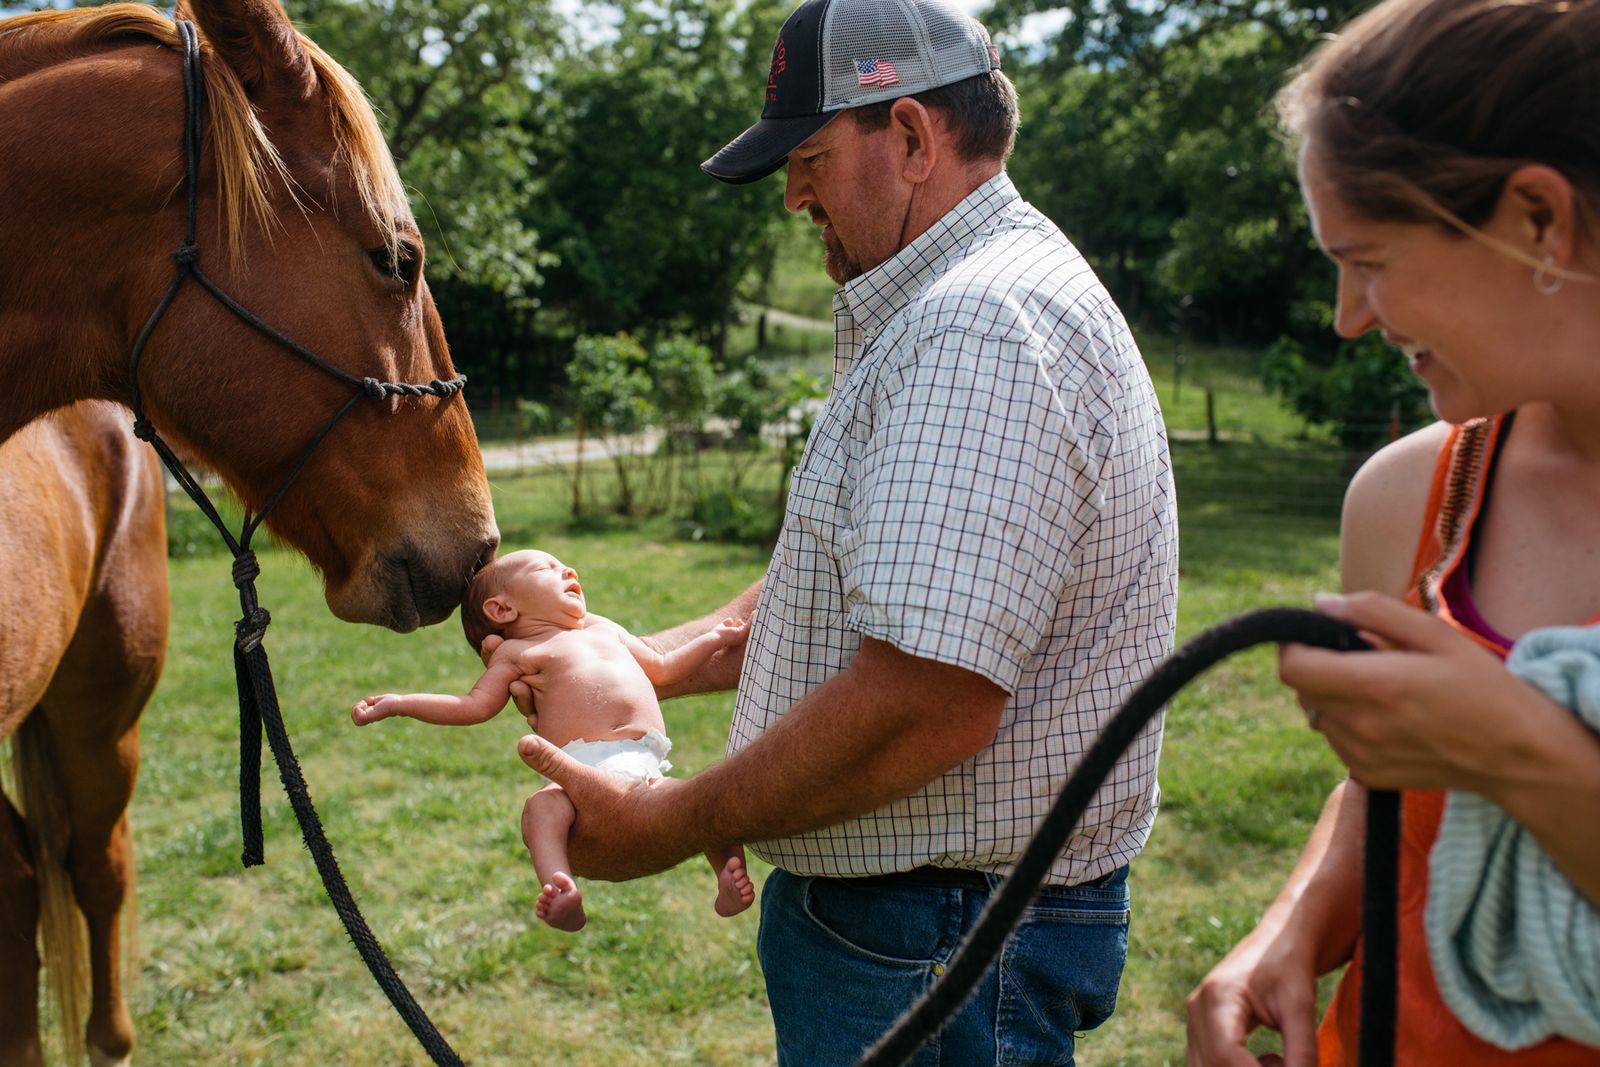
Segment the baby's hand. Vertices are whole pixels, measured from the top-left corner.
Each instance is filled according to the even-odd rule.
[[[398,694],[391,693],[375,696],[370,696],[356,702],[352,710],[352,721],[358,726],[363,726],[395,714],[397,704],[402,697]]]
[[[713,631],[717,639],[717,645],[724,648],[734,646],[747,639],[749,631],[747,620],[740,618],[729,618],[723,620]]]

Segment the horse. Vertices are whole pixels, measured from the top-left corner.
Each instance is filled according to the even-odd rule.
[[[351,397],[349,381],[449,381],[455,369],[423,272],[423,243],[372,110],[352,78],[290,22],[274,0],[183,0],[178,15],[197,24],[203,107],[196,181],[187,180],[186,62],[180,28],[154,9],[134,3],[0,18],[0,343],[0,734],[18,763],[0,810],[0,1067],[43,1063],[38,1013],[40,968],[70,975],[52,988],[88,987],[86,1014],[62,1011],[65,1037],[96,1064],[129,1063],[135,1038],[119,979],[119,924],[134,883],[126,809],[138,767],[138,716],[160,676],[168,615],[162,487],[151,457],[127,430],[132,405],[175,451],[213,471],[277,539],[302,552],[322,576],[327,607],[338,618],[406,631],[444,619],[499,542],[480,452],[463,403],[445,395]],[[206,277],[282,335],[314,351],[335,373],[319,372],[195,284],[174,288],[174,259],[203,267]],[[88,950],[77,955],[39,921],[54,916],[45,868],[59,858]]]

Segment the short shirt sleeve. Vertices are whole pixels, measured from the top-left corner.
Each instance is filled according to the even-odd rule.
[[[839,559],[849,627],[910,654],[973,670],[1013,693],[1070,585],[1078,549],[1103,503],[1100,469],[1043,359],[1027,341],[946,328],[911,343],[900,365],[887,369],[873,398],[873,425],[856,473],[849,528],[839,539]]]

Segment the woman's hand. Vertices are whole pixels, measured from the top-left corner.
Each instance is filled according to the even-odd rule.
[[[1311,720],[1358,781],[1372,788],[1465,789],[1492,796],[1498,781],[1518,771],[1508,758],[1520,749],[1520,721],[1530,705],[1556,706],[1536,690],[1509,673],[1498,658],[1437,617],[1378,593],[1318,597],[1318,610],[1356,626],[1375,647],[1374,651],[1343,653],[1297,645],[1283,645],[1279,658],[1279,678],[1296,691]]]
[[[1316,982],[1312,958],[1292,945],[1283,930],[1271,930],[1263,923],[1220,962],[1190,995],[1186,1003],[1187,1023],[1187,1067],[1316,1067]],[[1252,1031],[1265,1027],[1282,1034],[1284,1054],[1268,1053],[1258,1058],[1246,1048],[1245,1040]]]

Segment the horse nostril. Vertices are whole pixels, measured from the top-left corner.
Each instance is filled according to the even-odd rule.
[[[498,538],[484,541],[476,563],[472,569],[473,575],[480,571],[494,560],[498,546]]]

